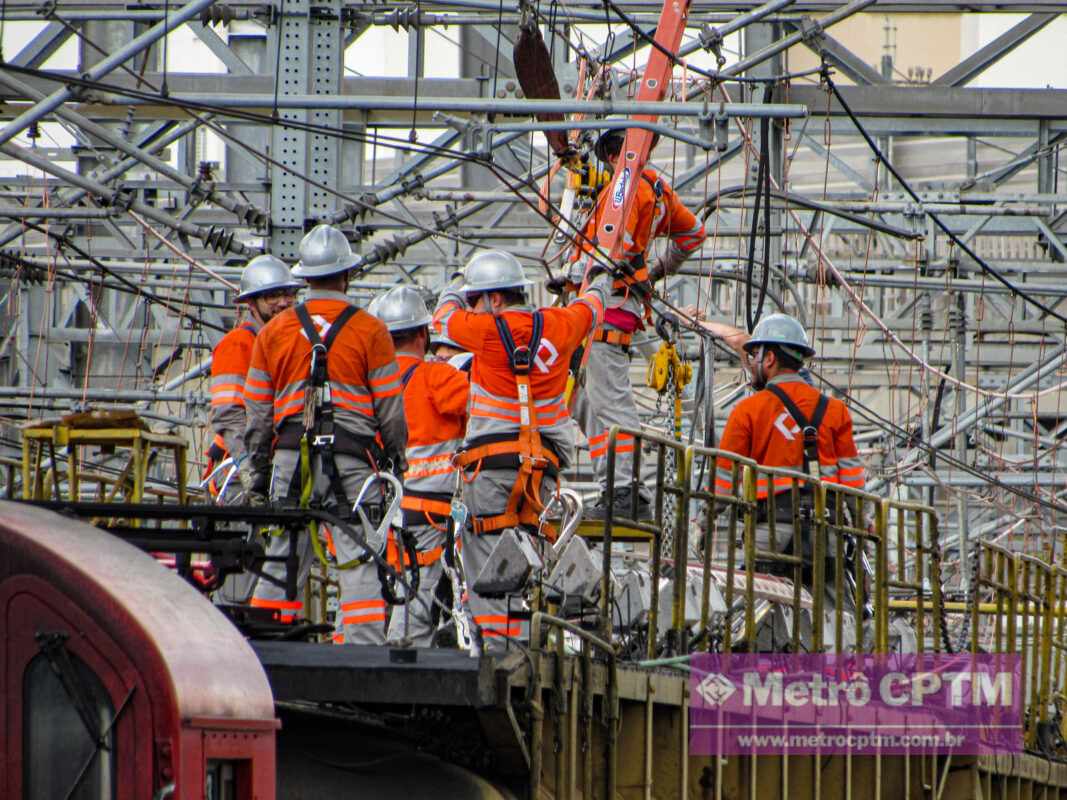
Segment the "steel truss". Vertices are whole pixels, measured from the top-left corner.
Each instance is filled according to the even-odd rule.
[[[248,255],[267,250],[291,259],[306,226],[324,219],[344,226],[365,261],[354,290],[362,297],[399,280],[435,287],[479,246],[508,247],[539,271],[549,225],[536,211],[538,187],[553,165],[531,116],[534,110],[587,114],[582,127],[595,128],[605,113],[658,113],[663,139],[652,158],[692,207],[708,206],[709,243],[669,288],[674,301],[703,303],[720,320],[741,319],[759,117],[772,117],[771,174],[778,191],[770,209],[770,305],[801,313],[814,332],[825,378],[852,398],[859,437],[882,490],[939,503],[953,532],[1017,538],[1062,522],[1066,423],[1063,324],[997,283],[931,226],[930,210],[1000,274],[1059,313],[1066,313],[1067,203],[1058,156],[1067,136],[1067,90],[974,88],[968,84],[1056,21],[1061,2],[879,0],[878,13],[967,11],[1027,14],[1017,25],[927,84],[903,84],[851,51],[828,30],[872,2],[693,2],[679,58],[727,49],[714,83],[676,67],[674,100],[642,108],[626,99],[649,49],[634,50],[635,30],[615,17],[606,42],[602,2],[570,0],[542,19],[565,97],[574,98],[582,57],[612,68],[610,97],[533,102],[522,97],[507,53],[520,6],[495,0],[423,0],[420,4],[291,0],[251,6],[198,0],[171,9],[87,0],[41,4],[8,0],[3,20],[41,22],[40,30],[0,68],[0,148],[8,176],[0,180],[1,247],[0,408],[12,423],[84,402],[130,402],[178,427],[203,418],[207,352],[234,320],[231,285]],[[842,98],[921,196],[917,203],[876,166],[852,122],[815,75],[793,79],[767,103],[759,81],[788,73],[790,46],[811,49],[836,71]],[[344,55],[363,72],[374,72],[365,33],[382,26],[406,34],[410,68],[401,77],[356,76],[343,69]],[[164,33],[186,25],[224,66],[221,75],[163,69]],[[426,77],[427,41],[436,36],[457,40],[457,68],[447,77]],[[658,2],[616,0],[635,28],[650,36],[658,19]],[[737,367],[719,355],[715,419],[725,420]],[[80,54],[76,69],[54,69],[56,54],[73,40]],[[223,164],[202,157],[205,138],[224,142]],[[42,147],[63,126],[75,146]],[[549,192],[558,201],[561,175]]]

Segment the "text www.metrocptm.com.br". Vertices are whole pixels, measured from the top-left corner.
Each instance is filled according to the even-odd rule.
[[[826,748],[870,749],[878,748],[895,749],[908,747],[913,748],[952,748],[961,747],[966,741],[966,735],[958,735],[947,732],[936,734],[839,734],[817,733],[793,734],[738,734],[735,739],[742,748],[754,747],[759,748],[776,747],[821,749]]]

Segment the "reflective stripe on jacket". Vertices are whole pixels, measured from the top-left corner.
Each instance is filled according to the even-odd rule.
[[[331,345],[327,362],[336,426],[356,436],[373,439],[378,433],[386,453],[401,464],[408,436],[404,419],[401,378],[391,337],[384,323],[367,313],[358,313],[346,324]],[[294,310],[290,308],[277,315],[257,335],[243,391],[247,417],[245,443],[256,474],[269,474],[273,437],[288,420],[300,425],[305,393],[310,377],[311,346]],[[321,337],[325,337],[331,324],[351,301],[341,292],[311,290],[305,304]]]
[[[803,434],[780,400],[768,391],[760,391],[739,402],[731,413],[719,445],[720,449],[751,458],[761,465],[801,470],[803,466]],[[853,438],[851,416],[846,406],[838,399],[829,396],[826,412],[818,431],[818,447],[820,474],[824,480],[862,489],[865,484],[865,470]],[[770,380],[785,392],[803,414],[810,419],[814,412],[820,393],[795,373],[784,373]],[[731,461],[719,457],[715,477],[716,491],[723,494],[732,493]],[[791,480],[777,477],[771,493],[776,494],[791,489]],[[768,496],[767,478],[762,476],[757,479],[757,494],[760,499]]]
[[[550,442],[564,463],[574,446],[571,418],[564,398],[571,356],[601,319],[605,302],[608,276],[603,275],[580,297],[565,308],[542,308],[544,324],[540,347],[534,357],[529,379],[537,417],[536,424],[541,436]],[[457,307],[463,301],[454,294],[445,292],[438,309],[452,305],[442,318],[442,329],[445,335],[473,354],[471,369],[469,417],[465,440],[467,444],[484,437],[519,433],[521,407],[518,400],[516,381],[492,314],[471,312]],[[510,307],[502,313],[517,346],[529,344],[533,330],[533,307]]]
[[[462,443],[466,427],[469,390],[468,375],[443,362],[435,361],[419,361],[414,355],[398,354],[398,360],[401,376],[405,375],[413,365],[417,365],[404,390],[404,407],[408,430],[407,458],[408,468],[404,475],[405,498],[410,494],[453,494],[456,472],[451,460]]]
[[[209,424],[215,435],[215,443],[220,443],[225,451],[219,460],[225,459],[227,453],[240,460],[245,451],[243,439],[246,424],[243,388],[251,358],[256,335],[255,324],[246,321],[228,332],[218,343],[212,353],[210,392],[211,400]]]

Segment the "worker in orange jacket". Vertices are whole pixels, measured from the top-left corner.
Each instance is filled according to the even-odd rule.
[[[676,272],[682,263],[700,248],[706,237],[703,226],[681,202],[667,181],[652,168],[646,168],[636,183],[636,193],[623,234],[622,259],[616,266],[622,274],[613,283],[613,294],[605,310],[602,323],[594,332],[585,372],[585,385],[575,396],[575,413],[588,439],[595,474],[603,490],[599,501],[585,516],[602,519],[612,504],[617,514],[631,515],[630,483],[633,472],[633,437],[624,433],[618,436],[615,463],[615,497],[606,497],[608,433],[613,425],[636,430],[641,428],[629,372],[630,346],[635,330],[642,329],[650,314],[649,297],[653,283]],[[608,203],[622,203],[615,193],[615,181],[602,188],[592,213],[571,256],[571,269],[566,282],[556,281],[549,286],[550,291],[581,283],[589,265],[605,258],[596,248],[596,232]],[[594,147],[598,158],[615,170],[626,132],[625,128],[606,129]],[[648,251],[655,238],[667,238],[666,252],[649,265]],[[649,495],[642,493],[637,505],[639,517],[649,514]]]
[[[229,456],[233,457],[242,486],[247,489],[249,484],[249,472],[240,468],[245,456],[243,438],[246,424],[243,388],[256,335],[260,329],[276,315],[293,305],[298,291],[303,284],[293,278],[288,266],[282,260],[270,255],[262,255],[251,259],[242,271],[237,302],[246,305],[249,317],[241,322],[218,342],[212,353],[209,422],[214,438],[207,454],[207,474]]]
[[[862,489],[865,483],[865,470],[853,438],[851,415],[841,400],[823,395],[798,374],[805,360],[815,354],[800,323],[786,314],[773,314],[761,320],[744,346],[749,356],[755,393],[738,403],[730,413],[719,448],[752,459],[761,465],[816,472],[822,480]],[[779,552],[799,552],[793,542],[792,480],[775,478],[772,487],[763,475],[756,480],[759,505],[756,547],[767,551],[770,545],[768,527],[764,524],[771,513],[776,516],[776,545]],[[731,461],[720,456],[716,464],[715,484],[717,493],[731,494],[733,487]]]
[[[401,504],[406,532],[414,537],[420,574],[418,595],[400,607],[393,607],[387,634],[387,641],[416,646],[430,646],[432,637],[432,605],[437,585],[442,575],[441,563],[457,476],[453,460],[462,443],[466,427],[470,377],[444,361],[427,360],[430,332],[431,316],[419,292],[410,286],[398,286],[377,297],[367,310],[386,324],[393,339],[404,390],[404,407],[408,430],[407,455],[408,468],[403,477],[404,493]],[[389,550],[395,567],[400,567],[400,549],[394,543]]]
[[[405,455],[407,432],[403,411],[402,384],[391,337],[384,324],[352,303],[346,295],[349,271],[358,261],[340,230],[320,224],[304,237],[294,275],[305,279],[310,287],[305,302],[276,316],[257,336],[244,390],[247,418],[245,437],[256,502],[265,503],[268,491],[272,500],[296,503],[305,489],[301,477],[301,451],[305,450],[313,500],[343,517],[351,516],[351,505],[365,481],[377,470],[390,467],[399,474],[406,468]],[[385,638],[386,605],[377,574],[377,567],[360,546],[342,531],[334,530],[332,535],[340,570],[340,596],[345,644],[381,644]],[[252,605],[274,609],[282,620],[294,620],[304,611],[300,597],[290,598],[275,582],[260,580]],[[304,583],[310,566],[310,547],[306,536],[301,538],[299,586]],[[288,536],[273,537],[268,555],[288,554]],[[268,561],[263,571],[278,580],[283,576],[284,566]]]
[[[505,529],[536,533],[544,505],[556,489],[559,472],[568,466],[575,443],[570,414],[564,399],[570,357],[598,323],[610,288],[608,275],[598,276],[585,293],[567,307],[536,309],[528,303],[527,290],[531,285],[517,260],[505,251],[487,251],[474,256],[466,267],[462,286],[455,282],[440,296],[442,334],[473,354],[470,383],[469,419],[462,451],[456,461],[462,471],[460,487],[472,520],[462,536],[462,565],[469,587],[473,584]],[[488,647],[502,647],[505,636],[522,637],[522,622],[509,614],[506,599],[490,599],[469,590],[470,609]]]

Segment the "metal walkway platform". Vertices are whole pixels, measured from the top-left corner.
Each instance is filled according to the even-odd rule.
[[[276,701],[341,702],[387,704],[393,703],[484,708],[495,705],[497,697],[496,671],[509,672],[520,654],[475,659],[460,651],[444,649],[423,649],[398,651],[405,656],[414,655],[414,662],[405,663],[394,658],[395,648],[380,646],[316,644],[299,642],[252,641],[252,646],[267,673]]]

